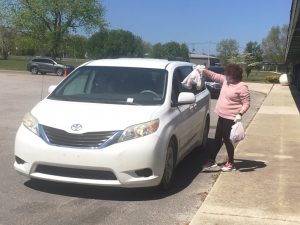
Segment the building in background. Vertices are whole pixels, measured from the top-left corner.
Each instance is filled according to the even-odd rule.
[[[191,53],[189,54],[190,62],[193,63],[194,63],[198,65],[205,65],[207,67],[218,65],[220,64],[220,62],[219,58],[216,57],[211,55],[201,54]]]

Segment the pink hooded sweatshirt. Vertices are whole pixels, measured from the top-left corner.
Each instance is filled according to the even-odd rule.
[[[208,70],[205,70],[205,74],[215,81],[220,82],[222,86],[218,100],[216,105],[215,112],[221,117],[227,119],[234,120],[236,115],[240,113],[243,114],[247,111],[250,106],[250,93],[248,87],[244,82],[232,83],[228,83],[226,79],[225,75],[218,74]]]

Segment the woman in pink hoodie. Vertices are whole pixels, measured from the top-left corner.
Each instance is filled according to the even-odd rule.
[[[243,114],[247,111],[250,106],[250,93],[248,87],[242,80],[242,76],[243,70],[239,65],[235,64],[230,64],[225,67],[224,75],[215,73],[209,70],[198,67],[196,69],[203,74],[220,83],[222,86],[219,97],[216,104],[215,111],[219,117],[218,119],[215,137],[216,148],[214,150],[211,154],[209,159],[205,166],[205,169],[212,168],[217,166],[216,157],[221,148],[223,144],[225,144],[228,156],[228,162],[225,163],[221,169],[224,171],[230,171],[235,170],[234,163],[234,146],[230,139],[230,133],[232,125],[236,122],[241,121]]]

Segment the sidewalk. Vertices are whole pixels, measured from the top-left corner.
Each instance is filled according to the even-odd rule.
[[[277,84],[273,86],[254,84],[249,86],[250,90],[262,91],[268,94],[264,102],[247,129],[245,140],[239,143],[236,149],[235,160],[237,171],[228,173],[221,173],[209,194],[192,220],[190,225],[271,225],[293,225],[300,224],[300,117],[298,108],[300,99],[300,93],[296,91],[291,92],[290,87]]]

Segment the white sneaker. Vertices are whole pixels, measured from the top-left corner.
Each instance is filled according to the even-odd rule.
[[[217,167],[218,165],[215,161],[211,160],[209,160],[204,164],[203,169],[204,170],[206,170]]]

